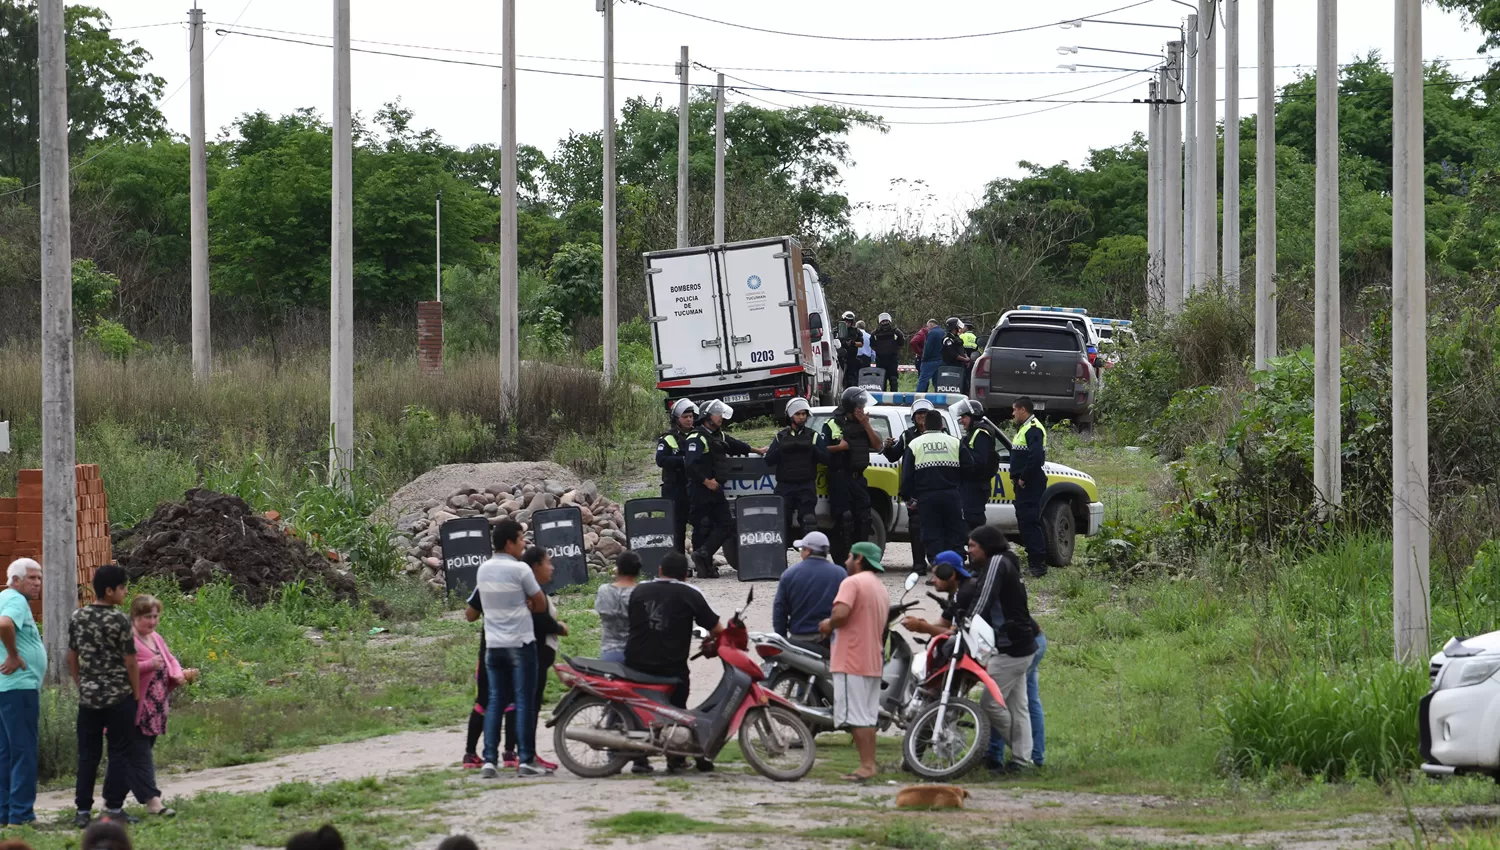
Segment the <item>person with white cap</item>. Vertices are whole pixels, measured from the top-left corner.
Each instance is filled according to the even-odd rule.
[[[882,388],[893,392],[899,390],[899,360],[906,343],[904,335],[894,326],[890,313],[881,313],[878,317],[878,327],[871,335],[870,345],[873,350],[875,366],[885,372]]]
[[[7,572],[8,586],[0,595],[0,642],[5,648],[5,659],[0,665],[0,824],[18,826],[34,821],[39,747],[39,693],[47,668],[47,658],[30,605],[31,601],[40,598],[42,587],[41,565],[31,558],[19,558],[10,563]]]
[[[817,449],[817,433],[806,426],[810,415],[810,406],[807,400],[799,397],[788,401],[786,412],[791,424],[777,433],[765,455],[766,464],[776,473],[775,495],[782,496],[787,527],[786,541],[792,539],[790,527],[795,519],[802,534],[817,530],[817,502],[816,481],[818,464],[826,460]]]
[[[900,463],[904,457],[905,449],[908,444],[922,435],[923,429],[920,423],[926,412],[934,409],[933,403],[925,398],[919,398],[914,401],[911,411],[912,425],[897,439],[887,441],[883,454],[886,459],[893,463]],[[919,509],[914,498],[907,503],[908,519],[907,524],[912,553],[913,571],[920,575],[925,575],[928,570],[928,558],[923,546]]]
[[[821,531],[812,531],[794,543],[803,560],[787,569],[781,576],[773,605],[773,628],[776,633],[795,641],[826,645],[827,641],[818,628],[820,622],[831,616],[833,604],[841,583],[847,574],[846,569],[829,560],[830,540]]]
[[[690,506],[687,474],[685,464],[685,456],[688,439],[695,426],[695,421],[699,408],[693,401],[683,398],[670,405],[670,428],[658,438],[655,456],[657,466],[662,469],[661,497],[672,501],[674,506],[674,544],[677,551],[686,553],[686,530],[689,520]]]
[[[694,531],[692,556],[699,578],[715,578],[719,575],[713,557],[734,531],[734,518],[723,489],[727,468],[727,458],[732,455],[765,454],[765,450],[753,447],[724,433],[723,428],[733,417],[733,407],[716,399],[704,403],[701,408],[702,423],[688,436],[684,461],[688,481]]]

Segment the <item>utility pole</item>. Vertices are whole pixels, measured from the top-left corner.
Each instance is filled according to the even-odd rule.
[[[190,12],[190,213],[191,321],[191,347],[194,377],[199,383],[210,378],[212,366],[207,204],[205,104],[203,33],[203,13],[195,4]]]
[[[1318,0],[1316,93],[1315,190],[1314,488],[1325,513],[1341,504],[1340,361],[1340,258],[1338,133],[1337,0]]]
[[[604,91],[603,142],[604,155],[602,188],[603,220],[602,247],[603,263],[603,370],[606,381],[613,381],[618,369],[618,339],[616,193],[615,103],[614,82],[614,0],[596,0],[596,9],[603,14]]]
[[[726,182],[725,163],[726,153],[725,122],[725,83],[723,74],[717,74],[716,98],[715,163],[715,193],[714,244],[721,244],[725,242],[726,197]]]
[[[1184,45],[1182,41],[1169,42],[1167,65],[1160,73],[1161,86],[1166,100],[1174,102],[1165,105],[1164,120],[1164,143],[1163,147],[1165,180],[1164,195],[1163,245],[1165,250],[1164,277],[1164,304],[1167,315],[1174,315],[1181,311],[1183,299],[1183,242],[1180,237],[1183,230],[1183,152],[1181,135],[1183,90],[1182,86]]]
[[[1257,114],[1256,199],[1255,354],[1255,369],[1264,370],[1277,352],[1276,270],[1277,266],[1276,209],[1274,39],[1274,0],[1259,0],[1259,12],[1257,74],[1258,100]]]
[[[1186,50],[1186,89],[1184,96],[1186,111],[1184,129],[1185,178],[1183,185],[1183,268],[1183,299],[1192,292],[1197,278],[1197,242],[1196,225],[1198,149],[1197,143],[1198,79],[1198,56],[1201,51],[1197,37],[1198,16],[1190,13],[1187,17]]]
[[[518,263],[516,179],[517,165],[515,31],[515,0],[503,0],[502,25],[502,184],[500,341],[501,377],[500,386],[502,411],[512,411],[518,399],[519,385]]]
[[[689,243],[688,228],[688,173],[690,92],[689,87],[689,49],[684,44],[681,48],[681,56],[678,67],[678,75],[680,79],[678,166],[677,185],[677,248],[687,247]]]
[[[40,205],[41,223],[42,326],[43,605],[44,645],[49,658],[48,681],[59,685],[64,679],[64,657],[68,648],[67,623],[75,604],[77,589],[77,513],[70,207],[65,25],[64,0],[39,0]]]
[[[1393,565],[1395,656],[1398,661],[1426,660],[1429,642],[1429,565],[1430,539],[1426,332],[1423,81],[1421,0],[1395,0],[1393,240]]]
[[[441,210],[442,190],[436,194],[435,211],[435,258],[436,274],[435,301],[441,302],[442,271],[441,254]]]
[[[1194,264],[1193,291],[1198,291],[1218,275],[1218,199],[1217,192],[1218,166],[1216,77],[1217,73],[1217,40],[1216,0],[1199,0],[1198,98],[1196,141],[1198,148],[1197,158],[1194,232],[1197,248]]]
[[[351,486],[354,443],[353,374],[352,177],[350,11],[351,0],[333,0],[334,22],[334,76],[332,144],[332,209],[330,335],[330,417],[332,436],[329,465],[331,483],[344,488]]]
[[[1223,277],[1232,292],[1238,294],[1240,283],[1240,174],[1239,151],[1240,141],[1239,108],[1239,0],[1224,0],[1225,72],[1225,118],[1223,168]]]
[[[1147,201],[1148,259],[1146,274],[1146,285],[1148,310],[1154,314],[1162,309],[1165,300],[1161,291],[1164,254],[1161,246],[1162,228],[1163,187],[1159,184],[1162,173],[1162,136],[1159,125],[1162,110],[1158,103],[1160,96],[1157,80],[1153,78],[1148,83],[1148,197]]]

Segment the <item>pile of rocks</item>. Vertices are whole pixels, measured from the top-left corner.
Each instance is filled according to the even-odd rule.
[[[503,481],[483,486],[470,484],[459,487],[444,499],[427,499],[397,517],[394,524],[397,533],[389,541],[404,555],[404,570],[438,589],[446,587],[439,530],[443,524],[456,518],[485,516],[492,527],[507,518],[520,522],[530,535],[532,517],[536,512],[560,507],[577,506],[582,514],[585,550],[591,568],[602,573],[612,572],[614,559],[624,550],[627,541],[622,506],[600,495],[595,481],[585,481],[573,487],[558,479],[538,479],[516,484]]]

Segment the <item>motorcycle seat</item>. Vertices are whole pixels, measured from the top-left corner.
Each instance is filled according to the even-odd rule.
[[[595,659],[572,658],[572,666],[579,671],[593,675],[606,676],[642,684],[677,685],[681,683],[681,678],[652,675],[633,669],[620,662],[612,662]]]
[[[787,638],[788,642],[794,646],[816,654],[825,659],[830,658],[831,652],[828,645],[821,642],[807,641],[794,638]]]

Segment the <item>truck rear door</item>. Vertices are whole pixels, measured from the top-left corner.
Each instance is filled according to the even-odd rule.
[[[1082,351],[1080,337],[1073,329],[1065,327],[1011,326],[1002,325],[994,330],[987,351],[990,356],[991,391],[1008,395],[1063,396],[1071,397],[1074,393],[1074,379]]]
[[[663,380],[679,380],[718,374],[730,367],[725,362],[720,303],[713,253],[705,251],[652,257],[648,281],[655,352]]]
[[[721,285],[729,335],[725,349],[728,370],[744,372],[802,366],[800,330],[791,256],[786,242],[777,242],[729,246],[719,254]]]

